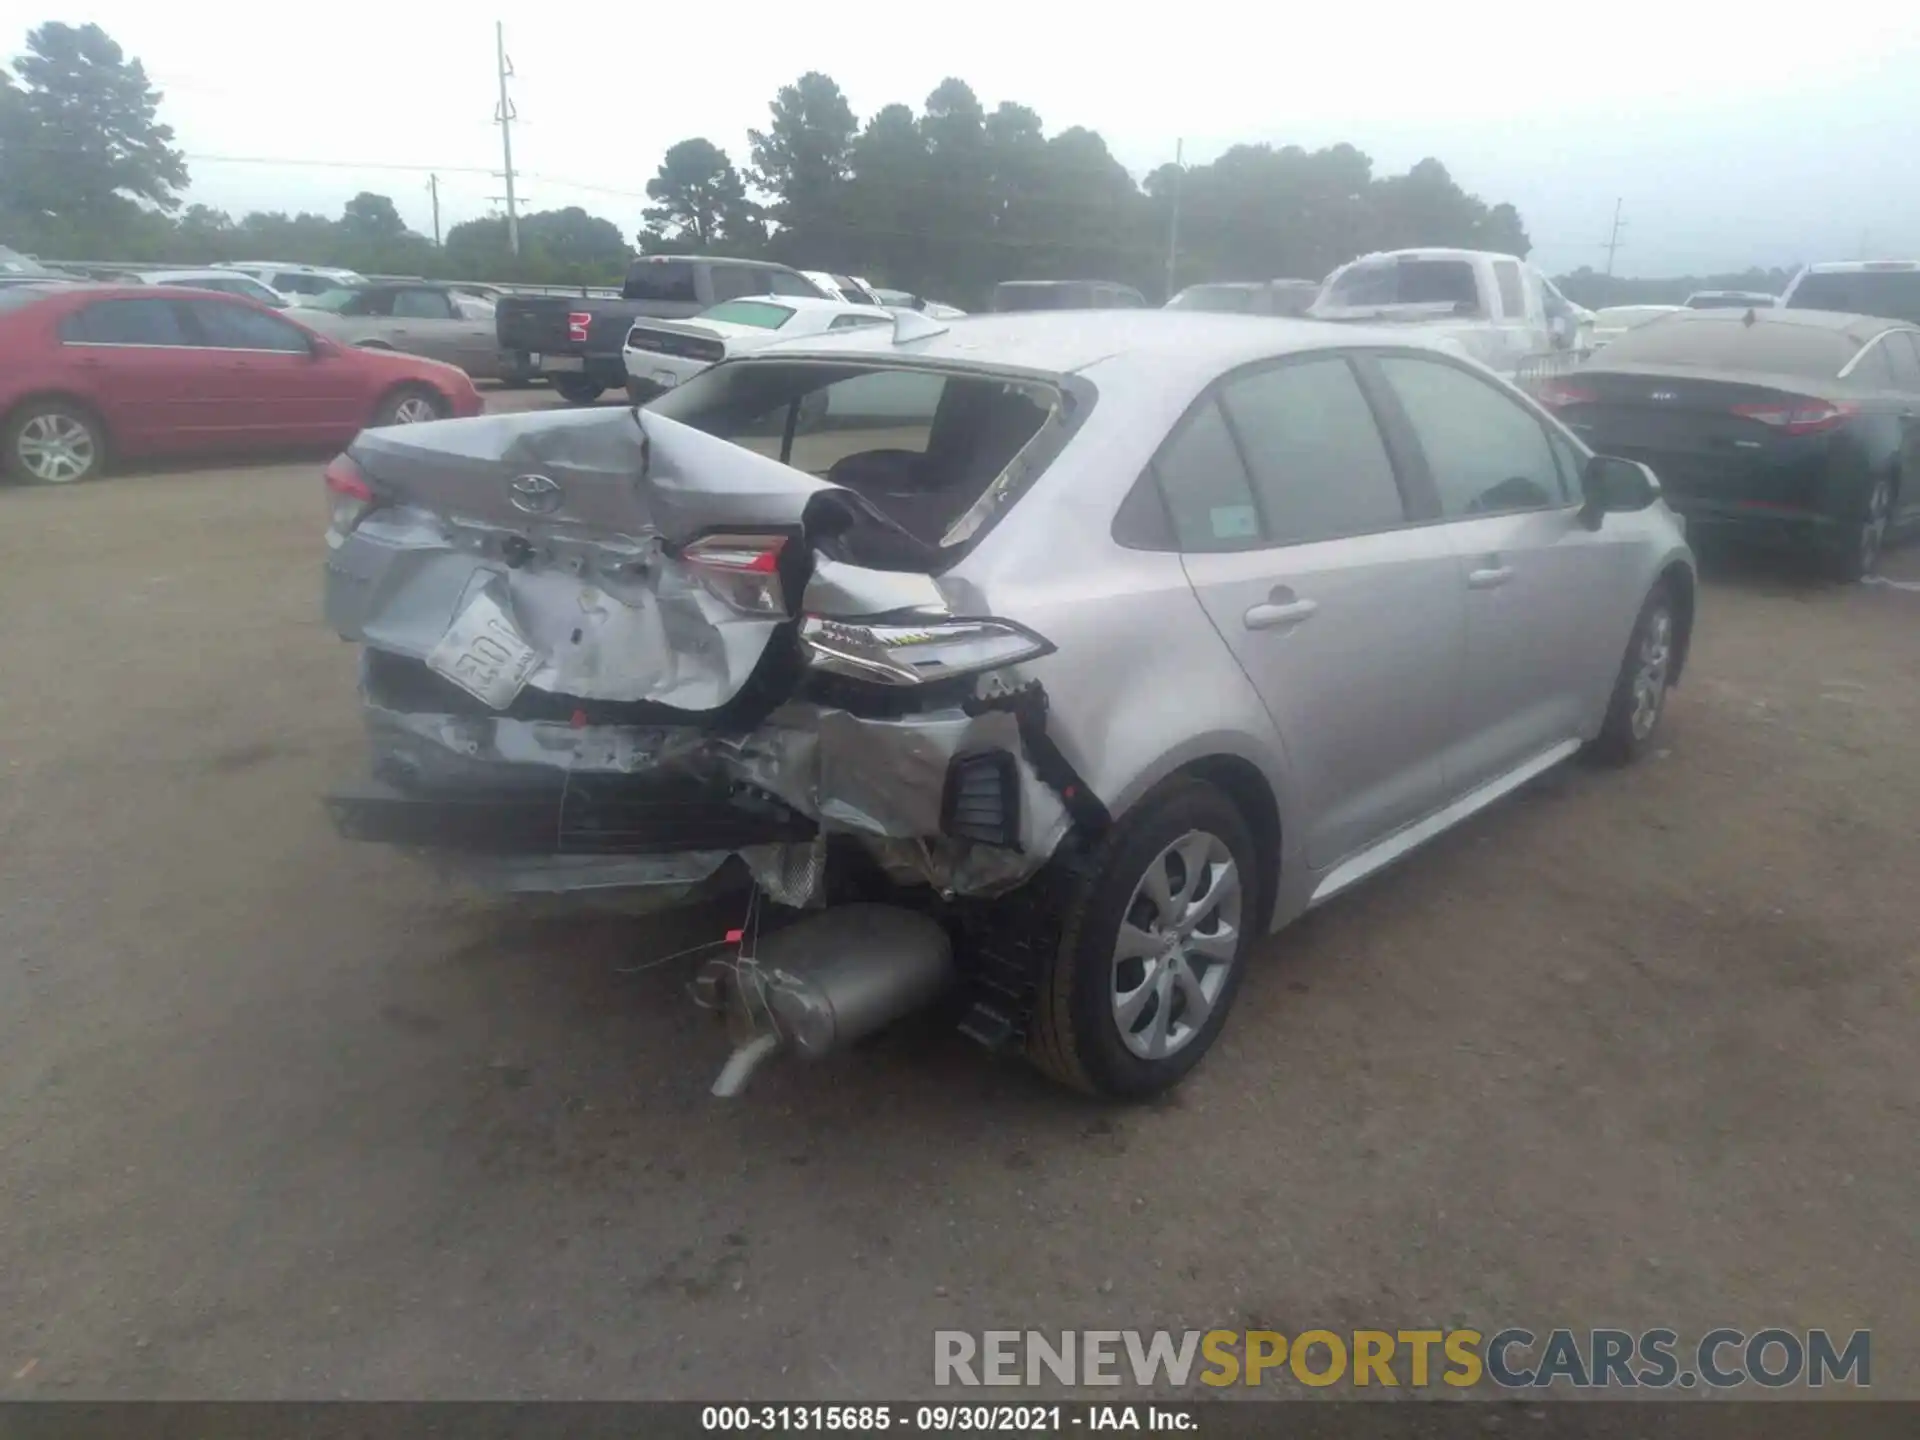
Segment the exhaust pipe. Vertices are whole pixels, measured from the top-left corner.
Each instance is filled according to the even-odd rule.
[[[919,912],[880,904],[849,904],[830,909],[766,936],[752,958],[722,957],[704,963],[694,981],[699,1003],[726,1011],[735,1048],[711,1090],[717,1098],[739,1095],[762,1062],[784,1045],[813,1060],[849,1046],[935,1000],[954,980],[952,946],[945,928]]]

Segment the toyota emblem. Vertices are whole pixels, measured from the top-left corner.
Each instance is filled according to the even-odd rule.
[[[559,509],[563,501],[563,493],[559,485],[549,477],[537,474],[525,474],[513,478],[508,485],[510,502],[517,509],[525,513],[540,515],[551,514]]]

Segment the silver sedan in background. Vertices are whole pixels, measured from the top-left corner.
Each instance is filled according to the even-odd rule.
[[[340,287],[299,301],[293,314],[304,324],[343,343],[412,353],[458,366],[474,379],[525,381],[533,374],[521,357],[498,347],[494,303],[458,285],[413,281]]]
[[[1596,456],[1549,414],[1481,367],[1400,333],[1236,316],[1139,310],[900,320],[775,345],[711,367],[646,408],[517,414],[364,433],[331,474],[327,619],[361,645],[374,781],[332,797],[347,836],[428,850],[506,890],[685,893],[736,866],[793,921],[702,971],[703,995],[733,1010],[739,1047],[714,1088],[730,1094],[771,1050],[822,1054],[955,990],[965,1032],[1024,1052],[1058,1080],[1102,1095],[1140,1098],[1177,1082],[1220,1035],[1256,942],[1577,752],[1630,761],[1652,745],[1693,631],[1696,571],[1681,528],[1645,466]],[[916,378],[915,407],[832,402],[882,376]]]

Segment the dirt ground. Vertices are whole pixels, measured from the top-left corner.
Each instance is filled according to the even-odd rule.
[[[935,1328],[1552,1326],[1873,1328],[1875,1393],[1920,1396],[1917,1168],[1920,1132],[1920,549],[1895,554],[1886,570],[1912,586],[1822,587],[1768,562],[1720,563],[1702,596],[1693,663],[1658,757],[1624,774],[1566,768],[1264,946],[1220,1047],[1184,1089],[1148,1109],[1101,1109],[947,1034],[901,1033],[852,1058],[770,1071],[737,1103],[708,1098],[724,1039],[682,996],[683,968],[645,962],[719,933],[727,917],[530,919],[447,896],[421,871],[334,837],[317,796],[360,764],[352,652],[319,625],[320,466],[318,462],[128,474],[73,490],[0,492],[0,1397],[905,1397],[929,1392]]]

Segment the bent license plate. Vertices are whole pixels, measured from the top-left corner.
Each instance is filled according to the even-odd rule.
[[[676,387],[679,376],[675,371],[658,369],[653,372],[653,378],[656,384],[669,389]]]
[[[482,592],[466,606],[426,658],[426,666],[492,708],[505,709],[519,693],[539,661],[538,652],[522,638],[507,613],[491,595]]]

